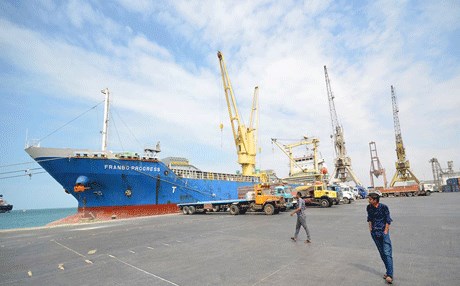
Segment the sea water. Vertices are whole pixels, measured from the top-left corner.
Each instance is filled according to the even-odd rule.
[[[77,213],[77,208],[56,208],[54,209],[42,209],[20,210],[14,210],[8,213],[0,213],[0,230],[5,229],[27,228],[34,227],[44,226],[52,222],[60,219]]]

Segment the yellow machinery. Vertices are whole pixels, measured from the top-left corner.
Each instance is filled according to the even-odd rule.
[[[301,141],[290,144],[285,144],[281,145],[276,139],[272,138],[272,143],[279,147],[282,152],[287,155],[290,161],[290,166],[289,177],[285,180],[296,179],[300,180],[307,179],[307,181],[322,181],[322,177],[326,174],[324,170],[320,170],[318,159],[317,150],[318,152],[319,139],[315,138],[308,138],[305,135]],[[304,145],[313,145],[313,168],[309,169],[301,165],[302,161],[308,160],[312,159],[308,157],[303,157],[295,158],[293,155],[292,149]]]
[[[398,114],[399,110],[397,105],[396,98],[393,85],[391,87],[392,102],[393,110],[393,114],[395,133],[396,149],[397,157],[397,161],[395,165],[396,167],[396,172],[394,175],[390,184],[390,187],[394,187],[396,182],[402,182],[415,181],[418,186],[420,183],[419,181],[410,169],[410,163],[406,158],[405,149],[403,144],[401,131]]]
[[[238,162],[242,167],[242,174],[248,176],[256,176],[255,169],[255,164],[258,121],[258,114],[257,110],[258,100],[258,87],[255,87],[249,127],[246,127],[240,118],[235,98],[229,76],[226,67],[223,54],[219,51],[217,54],[219,61],[228,110],[238,156]]]
[[[332,190],[328,190],[324,182],[316,182],[312,185],[300,186],[295,188],[295,192],[300,192],[302,198],[307,199],[307,201],[321,206],[322,207],[331,207],[334,203],[338,204],[337,192]]]

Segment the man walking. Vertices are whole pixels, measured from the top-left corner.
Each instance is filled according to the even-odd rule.
[[[386,268],[386,273],[383,277],[388,284],[392,284],[393,280],[393,270],[392,247],[391,241],[390,239],[389,228],[392,221],[389,209],[386,205],[379,202],[380,196],[376,193],[371,193],[368,198],[369,204],[367,207],[367,220],[369,224],[369,230],[371,234],[372,238],[376,245],[379,252],[381,258]]]
[[[297,200],[297,209],[296,209],[289,215],[294,216],[292,215],[297,214],[297,218],[296,229],[294,237],[290,237],[293,241],[297,241],[297,239],[300,229],[301,225],[305,230],[307,235],[307,239],[304,243],[311,243],[311,240],[308,228],[306,222],[306,216],[305,211],[306,209],[305,202],[301,197],[301,193],[297,192],[296,196]]]

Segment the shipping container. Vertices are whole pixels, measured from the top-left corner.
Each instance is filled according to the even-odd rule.
[[[443,185],[442,188],[442,192],[452,192],[452,186],[450,185]]]
[[[460,185],[459,184],[458,178],[450,178],[448,179],[447,180],[447,185],[456,186]]]

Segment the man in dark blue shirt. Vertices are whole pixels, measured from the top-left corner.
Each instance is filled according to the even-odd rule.
[[[389,232],[389,228],[392,221],[389,209],[386,205],[379,202],[380,196],[376,193],[370,193],[369,196],[369,204],[367,207],[367,220],[369,224],[369,230],[371,234],[372,238],[376,245],[386,268],[386,273],[383,277],[387,283],[392,284],[393,280],[393,270],[392,247]]]

